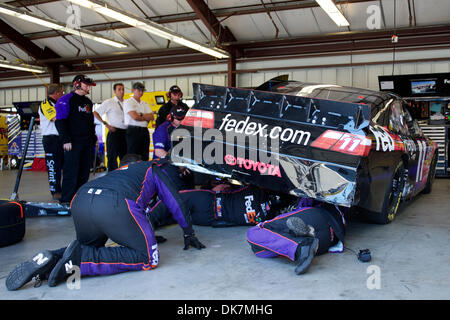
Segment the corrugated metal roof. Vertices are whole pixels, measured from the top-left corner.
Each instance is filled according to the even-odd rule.
[[[406,0],[378,0],[343,4],[338,6],[350,23],[350,28],[337,27],[320,7],[267,12],[217,17],[222,25],[229,28],[237,41],[268,40],[278,38],[300,37],[308,35],[316,35],[350,31],[368,31],[367,21],[370,15],[367,10],[371,6],[383,7],[383,14],[381,28],[396,28],[407,27],[415,23],[419,26],[450,24],[450,0],[442,0],[410,1]],[[168,47],[168,41],[146,33],[138,29],[128,27],[114,30],[98,31],[98,33],[128,44],[127,49],[117,49],[91,40],[69,35],[64,39],[60,36],[32,40],[41,48],[47,46],[62,57],[73,57],[79,55],[102,55],[120,51],[137,52],[141,50],[162,49]],[[149,17],[153,19],[175,15],[189,14],[194,11],[185,0],[107,0],[111,5],[143,18]],[[193,40],[204,43],[215,43],[215,38],[199,19],[163,24],[167,27]],[[67,1],[52,1],[48,3],[26,7],[30,11],[66,23],[71,17],[73,4]],[[255,5],[259,6],[290,2],[279,0],[204,0],[211,10],[215,10],[233,7],[241,8],[245,6]],[[0,18],[15,28],[19,32],[28,36],[50,29],[12,17],[0,13]],[[113,22],[113,20],[82,7],[80,7],[80,19],[82,27]],[[9,60],[17,59],[16,55],[22,59],[31,60],[26,53],[11,43],[0,43],[0,54]],[[414,2],[415,18],[410,22],[410,8]],[[394,4],[396,4],[396,16],[394,20]],[[170,47],[180,46],[171,42]],[[12,1],[2,0],[5,4]]]

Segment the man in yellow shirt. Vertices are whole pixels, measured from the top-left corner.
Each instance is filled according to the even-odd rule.
[[[61,140],[60,140],[58,132],[55,126],[55,122],[56,111],[54,106],[57,101],[63,94],[63,88],[61,84],[49,84],[47,91],[48,96],[41,104],[39,109],[40,123],[42,137],[42,141],[45,153],[50,191],[54,200],[59,200],[61,197],[61,173],[64,154]]]

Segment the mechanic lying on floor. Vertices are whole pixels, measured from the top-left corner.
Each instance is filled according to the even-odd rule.
[[[341,209],[333,205],[319,202],[306,198],[301,199],[292,211],[283,214],[279,214],[284,205],[274,204],[277,202],[271,194],[256,186],[245,186],[233,190],[230,185],[218,182],[220,183],[210,189],[179,190],[179,194],[191,213],[192,224],[196,225],[222,227],[253,225],[254,227],[248,230],[247,239],[256,255],[260,257],[269,257],[284,256],[296,262],[297,266],[295,270],[297,274],[305,273],[313,259],[314,255],[329,252],[342,252],[345,230],[345,219]],[[159,201],[147,211],[147,216],[154,229],[176,223],[164,203]]]
[[[245,186],[233,189],[230,184],[217,182],[219,183],[210,189],[198,189],[182,190],[178,193],[190,212],[193,225],[220,227],[251,225],[255,225],[260,222],[275,217],[274,211],[271,207],[270,194],[262,189],[254,186]],[[176,223],[165,205],[162,201],[158,201],[155,205],[148,210],[147,216],[155,230],[163,226]]]
[[[283,256],[295,262],[296,266],[295,271],[298,275],[306,272],[310,265],[314,256],[329,252],[342,252],[344,248],[343,244],[345,232],[345,220],[342,211],[339,207],[330,204],[317,202],[311,199],[303,198],[299,202],[295,209],[290,212],[282,214],[271,220],[262,222],[248,230],[247,235],[247,240],[256,256],[263,258],[269,258]]]
[[[102,177],[90,181],[81,187],[72,201],[71,208],[76,231],[77,239],[71,242],[68,247],[57,250],[45,250],[35,255],[32,259],[16,266],[7,277],[6,284],[8,290],[17,290],[35,277],[39,280],[48,279],[48,284],[52,287],[66,280],[72,272],[74,264],[79,267],[81,276],[92,275],[106,275],[135,270],[147,270],[155,268],[158,264],[159,254],[156,238],[151,225],[147,220],[144,211],[153,198],[157,195],[167,207],[175,220],[183,228],[185,250],[192,246],[198,249],[206,248],[195,236],[186,207],[178,194],[178,187],[184,186],[177,167],[173,166],[166,160],[147,162],[137,162],[113,171]],[[108,238],[120,245],[116,247],[104,247]]]

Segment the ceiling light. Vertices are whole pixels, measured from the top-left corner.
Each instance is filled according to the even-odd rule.
[[[31,72],[38,73],[43,73],[47,71],[46,68],[34,65],[30,65],[23,63],[13,63],[9,61],[5,60],[0,60],[0,67],[18,70]]]
[[[188,39],[161,25],[152,21],[135,16],[133,16],[119,9],[112,7],[105,2],[96,0],[68,0],[71,2],[95,11],[100,14],[122,22],[134,27],[138,28],[147,32],[171,41],[218,58],[220,59],[229,58],[229,54],[226,51],[216,47],[211,48],[201,43]]]
[[[25,21],[41,25],[52,29],[61,31],[77,36],[83,37],[115,47],[120,48],[124,48],[128,46],[127,44],[116,41],[102,36],[88,30],[80,29],[70,28],[63,24],[55,20],[43,17],[22,9],[2,3],[0,3],[0,13],[5,14],[25,20]]]
[[[320,6],[339,27],[343,27],[348,26],[350,25],[346,18],[343,15],[332,0],[316,0],[316,1]]]

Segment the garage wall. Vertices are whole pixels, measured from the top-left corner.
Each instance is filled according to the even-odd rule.
[[[379,90],[378,79],[379,75],[392,75],[392,65],[367,65],[365,66],[342,67],[332,68],[297,69],[292,70],[268,71],[240,74],[238,77],[238,86],[247,87],[254,87],[278,75],[289,74],[289,79],[307,82],[325,83],[334,84],[345,86],[352,86],[362,88],[366,88],[374,90]],[[411,63],[399,64],[395,66],[395,75],[427,73],[441,73],[450,72],[450,58],[449,61],[426,63]]]
[[[237,86],[244,87],[255,87],[276,76],[289,73],[290,79],[308,82],[327,83],[378,90],[378,76],[382,75],[450,72],[450,49],[448,50],[428,50],[413,52],[396,53],[396,63],[393,70],[392,59],[392,53],[367,54],[363,55],[347,55],[328,57],[296,58],[289,58],[274,60],[245,62],[237,64]],[[173,84],[177,84],[183,90],[185,98],[193,97],[192,83],[196,82],[219,85],[227,85],[226,63],[217,63],[208,65],[162,68],[90,74],[97,82],[97,86],[91,89],[91,97],[94,102],[100,102],[112,96],[112,85],[116,82],[123,82],[129,93],[134,81],[144,81],[148,91],[168,90]],[[0,106],[11,106],[12,102],[44,100],[46,93],[43,83],[48,83],[49,78],[0,81]],[[70,82],[74,76],[61,77],[61,82]],[[428,59],[428,62],[413,62],[419,59]]]

